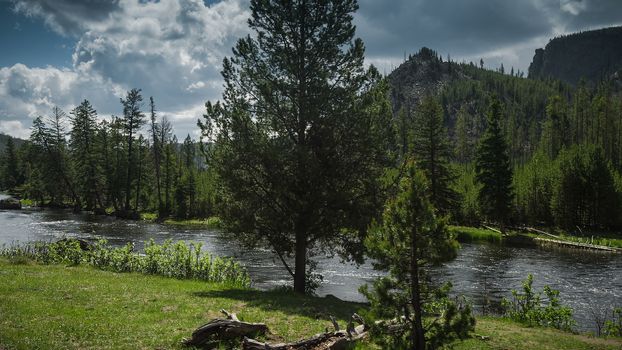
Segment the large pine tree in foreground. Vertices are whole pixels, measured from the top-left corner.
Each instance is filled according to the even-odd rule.
[[[503,233],[511,212],[511,205],[514,195],[512,184],[512,171],[508,154],[508,147],[500,125],[502,117],[501,104],[497,97],[493,97],[489,108],[487,129],[482,137],[477,151],[476,164],[477,181],[482,185],[480,189],[478,198],[481,210],[487,219],[497,222],[500,226]]]
[[[214,104],[208,103],[205,119],[200,124],[204,137],[214,145],[209,161],[221,180],[223,204],[219,213],[229,230],[249,245],[266,244],[277,254],[292,276],[296,292],[303,293],[308,285],[308,268],[313,265],[311,258],[318,250],[349,254],[382,200],[377,184],[386,152],[391,108],[387,100],[387,86],[374,69],[364,69],[364,48],[361,39],[354,39],[355,29],[352,14],[358,7],[356,0],[300,1],[252,0],[249,26],[255,35],[240,39],[233,50],[233,57],[223,60],[225,87],[222,102]]]

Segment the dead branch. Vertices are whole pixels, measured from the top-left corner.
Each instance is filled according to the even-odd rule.
[[[265,334],[268,330],[267,326],[262,323],[249,323],[240,321],[237,317],[235,313],[230,313],[223,309],[221,312],[226,315],[226,319],[215,319],[200,327],[193,332],[191,338],[184,341],[184,345],[205,348],[214,348],[222,341],[226,341]]]

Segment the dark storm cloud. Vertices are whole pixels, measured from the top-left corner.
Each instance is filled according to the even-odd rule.
[[[397,0],[391,1],[389,7],[387,2],[374,0],[361,0],[359,13],[357,19],[359,33],[366,41],[369,55],[375,56],[400,55],[403,51],[412,52],[425,45],[440,51],[461,54],[486,51],[511,42],[525,40],[541,35],[550,28],[544,13],[528,2],[520,1],[499,1],[481,0],[465,1],[443,0],[429,1]]]
[[[50,27],[61,34],[77,36],[83,33],[88,24],[99,22],[108,18],[111,13],[119,10],[119,0],[19,0],[15,2],[15,11],[31,16],[39,17],[43,18]]]
[[[618,24],[622,22],[622,0],[530,0],[526,1],[504,0],[495,1],[485,0],[458,1],[452,0],[394,0],[390,1],[360,0],[360,10],[355,17],[359,36],[365,40],[369,61],[379,60],[398,61],[402,59],[404,53],[413,53],[423,46],[427,46],[444,55],[450,53],[453,58],[474,59],[480,57],[490,57],[495,64],[505,61],[526,70],[535,49],[546,44],[550,38],[560,34]]]
[[[563,0],[558,3],[558,8],[562,9],[559,13],[559,23],[564,26],[565,32],[571,32],[597,28],[611,25],[622,24],[622,1],[618,0],[585,0],[581,1],[569,0]],[[547,5],[552,6],[555,12],[555,2],[547,2]]]
[[[229,55],[236,39],[248,33],[249,0],[11,0],[18,15],[24,14],[40,21],[56,32],[76,42],[72,47],[71,68],[53,66],[48,57],[40,56],[40,63],[30,67],[20,63],[0,69],[0,131],[25,136],[32,117],[47,114],[55,104],[68,110],[85,97],[92,101],[101,115],[120,113],[119,98],[130,88],[141,87],[146,97],[153,95],[161,114],[171,118],[180,136],[190,133],[196,135],[196,118],[202,114],[206,100],[217,100],[220,96],[223,81],[219,73],[223,56]],[[545,46],[552,36],[622,23],[622,0],[359,0],[360,9],[354,16],[358,35],[367,45],[367,62],[377,64],[386,74],[403,59],[404,54],[415,53],[423,46],[428,46],[444,56],[449,53],[454,60],[478,61],[483,58],[487,67],[496,68],[502,63],[509,70],[511,66],[526,71],[536,48]]]

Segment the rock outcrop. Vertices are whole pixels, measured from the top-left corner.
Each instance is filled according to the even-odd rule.
[[[597,83],[601,81],[616,79],[622,74],[622,26],[576,33],[555,38],[549,41],[544,49],[537,49],[532,62],[529,67],[529,78],[540,79],[554,78],[573,85],[578,83],[583,79],[589,83]]]
[[[22,209],[22,207],[21,203],[18,199],[11,197],[8,198],[0,199],[0,209],[17,210]]]

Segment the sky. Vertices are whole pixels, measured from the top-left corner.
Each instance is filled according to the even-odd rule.
[[[89,99],[101,118],[122,114],[120,100],[130,88],[141,88],[146,101],[153,95],[159,116],[165,116],[172,122],[177,138],[200,136],[196,121],[203,114],[205,101],[217,101],[222,93],[221,62],[229,54],[237,39],[248,34],[249,0],[0,0],[0,132],[25,139],[35,116],[48,116],[55,105],[68,112],[83,100]],[[403,62],[404,57],[426,46],[455,61],[478,62],[481,57],[488,68],[497,68],[502,62],[507,72],[512,67],[526,72],[536,48],[545,46],[549,39],[562,34],[622,24],[622,0],[359,0],[360,9],[354,16],[358,35],[366,44],[366,63],[375,65],[386,74]]]

